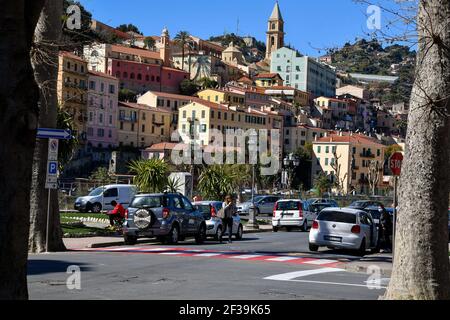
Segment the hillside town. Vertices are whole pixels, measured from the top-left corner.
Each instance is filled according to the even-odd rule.
[[[310,190],[319,176],[324,175],[332,182],[343,181],[339,192],[369,193],[371,181],[369,181],[371,162],[378,162],[381,175],[376,182],[376,194],[388,194],[390,189],[390,174],[383,169],[387,149],[403,150],[408,106],[402,102],[386,104],[370,98],[366,84],[375,82],[389,83],[397,79],[393,77],[351,74],[357,84],[345,85],[339,76],[340,72],[333,64],[330,57],[311,57],[287,46],[284,32],[285,22],[278,2],[266,22],[267,31],[266,52],[262,53],[256,48],[248,54],[261,60],[252,63],[232,40],[227,46],[187,34],[181,42],[164,27],[160,36],[144,36],[131,31],[123,32],[93,19],[91,26],[93,32],[116,39],[114,43],[93,42],[77,52],[60,51],[59,57],[58,96],[61,108],[74,119],[73,128],[79,144],[71,162],[67,164],[61,177],[63,182],[88,176],[99,167],[107,167],[112,175],[129,175],[126,163],[132,159],[158,157],[169,152],[181,139],[173,140],[174,132],[200,131],[203,138],[198,143],[205,149],[212,143],[210,131],[214,129],[224,132],[228,129],[280,129],[280,160],[302,149],[310,152],[310,163],[301,169],[302,188]],[[257,40],[248,36],[245,40],[250,46]],[[199,122],[194,124],[191,115],[197,112]],[[337,160],[343,169],[336,172],[335,164]],[[282,175],[280,170],[279,189]]]

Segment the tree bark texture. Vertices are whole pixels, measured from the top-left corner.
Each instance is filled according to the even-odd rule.
[[[39,92],[34,77],[30,59],[30,55],[35,27],[44,3],[44,0],[0,0],[0,70],[1,74],[0,81],[0,230],[0,299],[28,299],[27,280],[26,282],[29,223],[29,203],[33,154],[36,137]]]
[[[63,5],[62,0],[46,0],[45,4],[35,31],[35,44],[32,56],[32,62],[36,81],[40,89],[40,105],[38,126],[42,128],[57,128],[57,122],[58,105],[57,90],[58,68],[58,56],[62,27],[62,19]],[[46,248],[46,240],[48,197],[48,190],[45,189],[46,171],[48,156],[48,139],[37,139],[33,159],[33,167],[30,200],[30,219],[29,252],[36,253],[44,252]],[[64,251],[65,247],[62,238],[59,209],[58,190],[51,190],[49,236],[49,251]]]
[[[406,150],[399,190],[399,208],[393,271],[391,280],[385,299],[414,299],[423,300],[450,299],[450,273],[448,249],[448,215],[450,180],[450,119],[450,0],[422,0],[419,5],[418,16],[419,46],[415,82],[411,98]]]

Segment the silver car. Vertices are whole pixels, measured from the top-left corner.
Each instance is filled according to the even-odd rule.
[[[346,208],[341,209],[337,208],[325,208],[318,216],[314,222],[309,237],[309,247],[311,251],[315,252],[321,247],[326,247],[334,249],[345,249],[358,250],[359,254],[363,256],[368,249],[376,249],[378,245],[378,229],[371,216],[370,213],[358,209]]]
[[[203,201],[201,202],[194,202],[193,205],[202,213],[204,218],[206,222],[207,231],[206,236],[211,237],[218,241],[219,241],[222,236],[228,235],[228,230],[223,230],[225,229],[223,223],[221,219],[217,217],[218,212],[222,209],[222,202],[216,201]],[[240,216],[238,214],[233,217],[233,227],[232,234],[235,236],[236,240],[241,240],[243,237],[243,227]]]
[[[254,201],[256,209],[256,215],[260,215],[263,214],[268,215],[272,215],[274,207],[277,201],[281,200],[281,197],[275,196],[255,196]],[[252,199],[248,201],[243,203],[237,206],[238,212],[241,215],[248,215],[251,207],[253,206]]]

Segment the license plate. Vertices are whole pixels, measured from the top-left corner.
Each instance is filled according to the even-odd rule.
[[[333,242],[337,242],[341,243],[342,241],[342,237],[328,236],[324,236],[324,240]]]

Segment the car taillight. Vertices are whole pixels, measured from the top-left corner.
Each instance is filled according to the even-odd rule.
[[[170,215],[170,210],[168,208],[164,208],[162,212],[162,215],[163,219],[167,219]]]
[[[213,205],[212,207],[211,205],[211,217],[213,217],[213,218],[217,216],[216,210]]]
[[[317,229],[315,230],[319,229],[319,225],[318,221],[314,221],[312,227],[312,229]]]
[[[129,211],[127,210],[129,209],[125,210],[125,219],[128,219]]]
[[[276,215],[276,211],[278,210],[278,203],[276,203],[273,210],[273,217],[277,216]]]
[[[303,218],[303,212],[302,203],[300,202],[298,203],[299,217],[302,218]]]
[[[355,234],[360,234],[361,230],[361,227],[358,225],[356,225],[352,227],[351,232]]]

